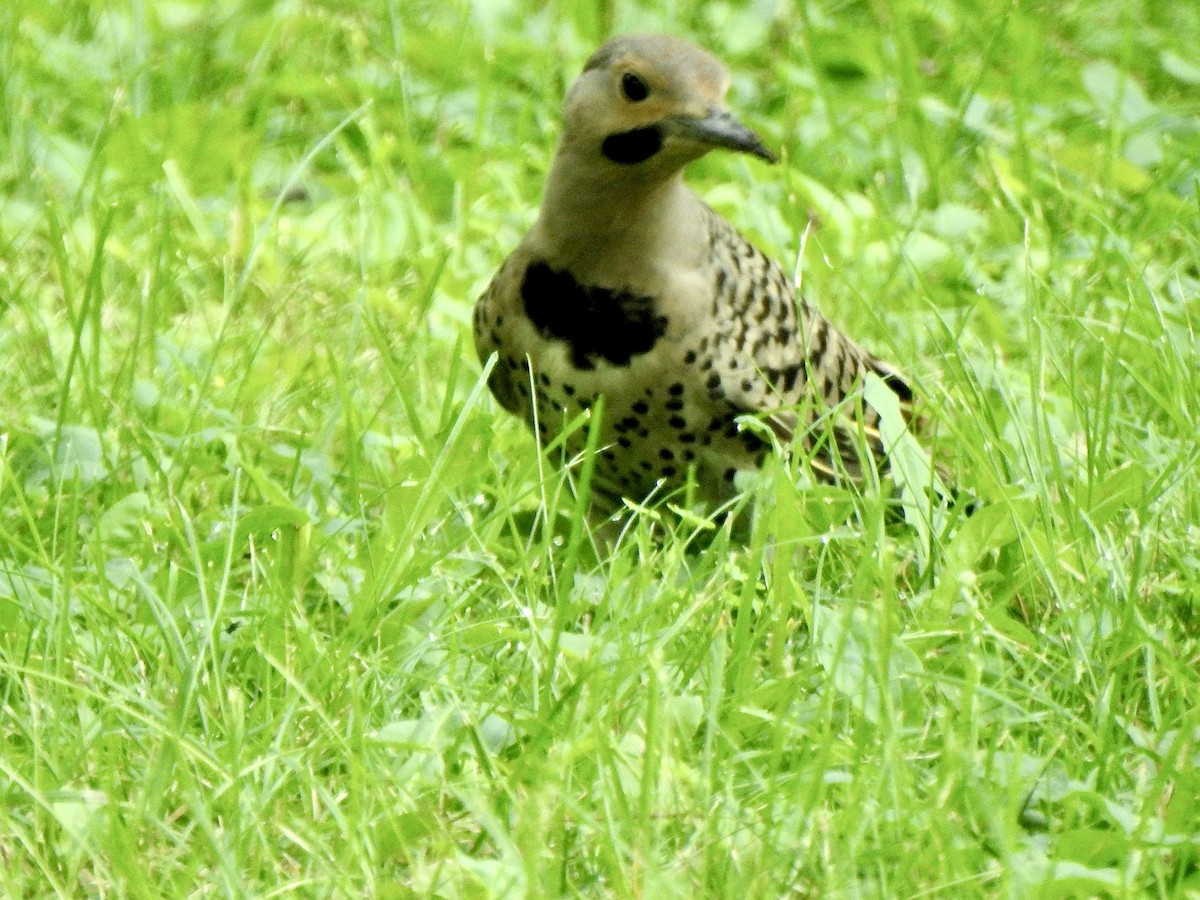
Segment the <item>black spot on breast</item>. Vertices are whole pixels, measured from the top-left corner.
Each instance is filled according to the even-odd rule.
[[[624,165],[632,165],[646,161],[661,150],[663,143],[663,135],[661,129],[654,126],[613,134],[604,139],[601,149],[604,156],[614,162]]]
[[[631,416],[627,416],[614,424],[614,430],[619,433],[625,433],[638,427],[640,423],[636,417]]]
[[[653,298],[608,288],[580,285],[569,273],[555,270],[539,261],[528,266],[522,282],[521,294],[526,314],[543,337],[564,342],[569,346],[573,365],[580,369],[594,369],[598,357],[616,365],[627,365],[634,356],[649,352],[666,332],[667,318],[657,313]]]
[[[502,376],[499,365],[489,373],[488,384],[490,389],[504,407],[515,412],[516,406],[516,401],[510,389],[511,383],[509,379]]]
[[[740,436],[743,445],[748,452],[752,454],[757,454],[763,452],[766,448],[766,444],[764,440],[756,434],[749,431],[743,431]]]
[[[646,415],[649,411],[649,406],[643,401],[639,400],[632,405],[632,410],[639,415]]]

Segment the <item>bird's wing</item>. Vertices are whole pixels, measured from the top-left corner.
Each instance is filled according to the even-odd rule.
[[[911,412],[914,391],[900,372],[844,335],[797,293],[783,271],[715,212],[710,212],[709,229],[715,269],[713,311],[716,318],[714,367],[720,378],[719,392],[745,413],[758,415],[785,444],[800,440],[814,451],[813,464],[818,473],[833,479],[843,472],[856,477],[860,472],[864,447],[883,463],[878,412],[862,400],[862,384],[869,373],[878,377],[897,397],[907,419]]]

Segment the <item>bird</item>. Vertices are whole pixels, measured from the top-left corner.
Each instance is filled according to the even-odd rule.
[[[624,506],[676,495],[726,505],[737,495],[738,472],[758,470],[775,444],[806,447],[815,474],[823,481],[860,480],[867,464],[887,468],[878,412],[862,398],[864,380],[873,373],[894,396],[906,416],[911,415],[914,393],[902,373],[842,333],[798,292],[783,270],[684,184],[684,168],[711,151],[728,151],[773,164],[778,158],[726,106],[730,77],[718,58],[687,39],[663,34],[630,34],[612,38],[593,53],[566,95],[562,132],[546,181],[536,222],[500,266],[474,307],[473,336],[481,361],[495,356],[487,384],[502,408],[524,419],[545,446],[557,438],[568,423],[604,404],[591,485],[592,510],[611,520]],[[566,437],[566,459],[584,451],[587,428]]]

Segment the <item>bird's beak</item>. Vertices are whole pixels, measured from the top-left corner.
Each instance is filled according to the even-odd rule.
[[[703,118],[683,115],[670,117],[663,122],[666,132],[710,147],[747,153],[774,164],[777,160],[776,155],[767,149],[756,134],[736,120],[729,112],[713,108]]]

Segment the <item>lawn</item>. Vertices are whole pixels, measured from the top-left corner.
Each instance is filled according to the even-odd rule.
[[[619,897],[1200,897],[1200,5],[1180,2],[919,2],[404,0],[299,2],[7,0],[0,13],[0,886],[6,896]],[[489,396],[468,333],[473,300],[533,219],[558,130],[561,96],[591,50],[612,32],[667,30],[708,46],[733,70],[732,106],[783,157],[780,165],[715,155],[693,166],[688,179],[710,203],[789,269],[832,320],[909,373],[926,399],[932,454],[978,502],[973,517],[901,523],[878,488],[812,487],[794,464],[772,464],[749,490],[760,512],[746,542],[701,518],[645,509],[615,548],[591,544],[573,490],[587,464],[560,473]]]

